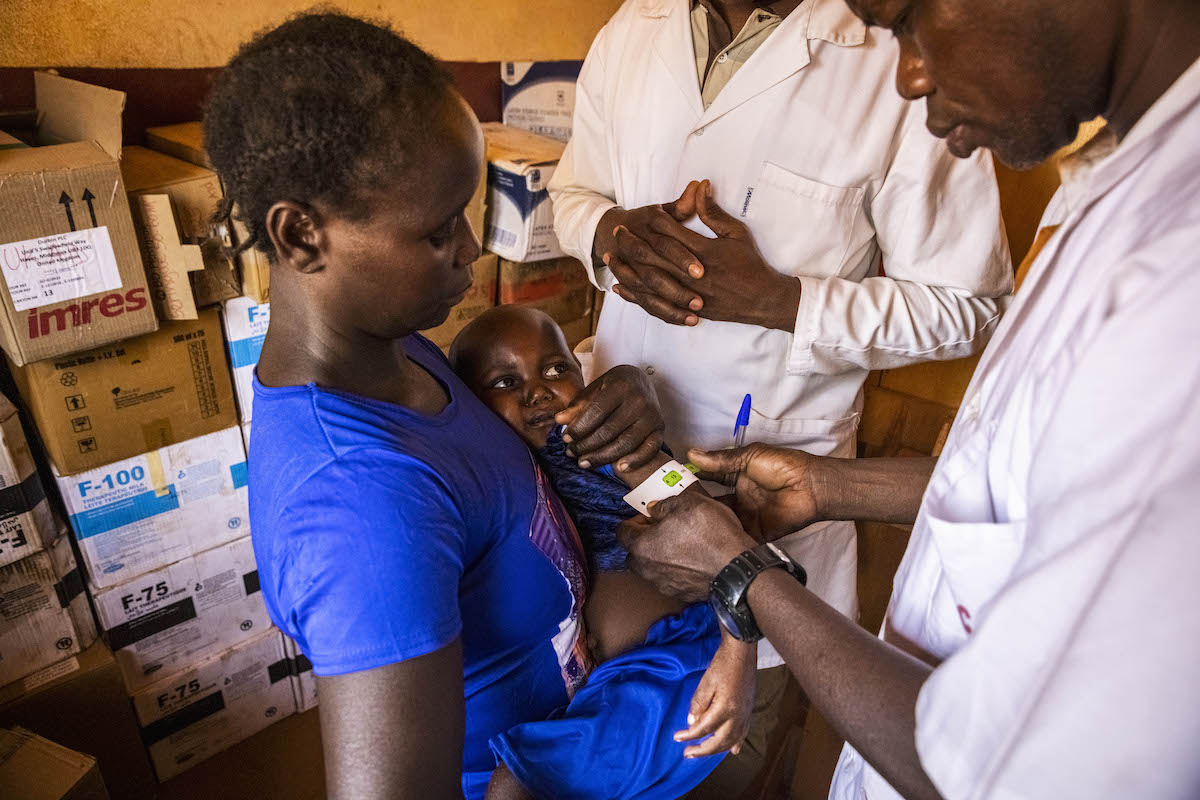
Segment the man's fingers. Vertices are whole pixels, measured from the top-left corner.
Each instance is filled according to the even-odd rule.
[[[688,457],[693,464],[700,468],[706,477],[711,476],[717,480],[726,475],[735,475],[745,470],[753,454],[752,448],[745,447],[711,451],[689,450]]]
[[[700,259],[677,239],[669,235],[658,234],[652,230],[644,240],[653,248],[655,252],[672,265],[677,275],[682,279],[686,277],[696,279],[703,277],[704,271],[703,265]],[[694,291],[689,289],[690,294],[696,295]],[[670,220],[671,225],[675,225],[674,221]]]
[[[700,220],[719,236],[736,239],[743,239],[748,238],[748,230],[744,224],[730,215],[718,206],[714,198],[711,183],[705,180],[699,203],[698,213]]]
[[[700,716],[709,708],[715,696],[715,690],[707,684],[703,677],[696,690],[690,703],[688,721],[689,728],[695,725]],[[694,738],[683,736],[687,729],[676,734],[678,740]]]
[[[663,210],[679,221],[683,221],[696,214],[697,206],[697,199],[700,188],[700,181],[692,180],[685,188],[677,200],[662,205]]]
[[[613,291],[618,296],[641,307],[648,313],[671,324],[679,325],[694,326],[699,323],[699,316],[687,309],[681,309],[652,294],[632,290],[623,283],[614,286]]]
[[[703,255],[705,248],[715,240],[709,237],[685,227],[677,221],[669,217],[660,215],[652,219],[649,224],[650,230],[654,233],[663,235],[677,241],[691,253]]]
[[[732,721],[727,721],[715,729],[711,738],[697,744],[685,748],[684,753],[685,758],[694,758],[712,755],[728,750],[733,746],[739,743],[740,739],[733,730]]]
[[[697,292],[683,285],[672,273],[652,266],[642,265],[639,276],[643,285],[648,293],[656,295],[675,306],[697,312],[703,307],[703,300]],[[698,268],[698,264],[688,252],[685,263],[689,263]]]
[[[622,225],[617,227],[614,232],[617,253],[622,259],[635,268],[641,274],[643,266],[656,267],[662,270],[671,270],[675,268],[672,263],[660,255],[641,237],[633,233],[626,227]],[[670,217],[665,215],[656,215],[655,219],[673,222]],[[686,271],[687,267],[686,263],[678,267],[682,272]]]
[[[695,698],[693,698],[693,707],[689,718],[691,722],[687,728],[674,734],[675,741],[694,741],[715,732],[724,722],[728,721],[725,705],[715,701],[715,697],[709,695],[698,712],[695,709]]]
[[[619,459],[617,466],[617,472],[624,472],[641,467],[647,463],[661,450],[663,442],[663,436],[661,431],[657,431],[646,439],[639,447],[629,454]]]
[[[690,502],[691,496],[685,494],[681,494],[666,498],[660,501],[654,502],[647,507],[647,511],[654,522],[660,521],[686,505]]]

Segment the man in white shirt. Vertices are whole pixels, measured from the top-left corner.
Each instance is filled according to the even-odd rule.
[[[831,789],[833,798],[1200,798],[1200,686],[1197,682],[1200,537],[1200,312],[1200,6],[1184,0],[914,0],[851,0],[856,13],[871,24],[893,28],[901,47],[896,86],[907,99],[926,98],[930,125],[959,157],[985,146],[1013,166],[1037,163],[1071,140],[1081,122],[1103,114],[1108,128],[1063,164],[1063,186],[1049,213],[1063,222],[1040,254],[977,370],[941,458],[843,461],[762,446],[693,458],[706,469],[739,472],[738,501],[769,530],[823,518],[916,521],[879,639],[866,635],[777,568],[750,577],[744,601],[759,629],[770,636],[813,703],[848,741]],[[698,597],[732,556],[754,546],[725,507],[682,496],[656,506],[654,522],[625,529],[637,570],[682,596]]]
[[[567,252],[584,262],[596,287],[608,291],[594,346],[595,369],[633,363],[651,375],[667,420],[666,440],[675,448],[729,446],[743,396],[753,396],[747,438],[829,456],[854,456],[863,382],[869,370],[964,356],[980,350],[995,329],[1013,286],[992,163],[986,153],[955,161],[923,126],[922,114],[891,90],[897,50],[890,38],[871,31],[839,0],[740,2],[733,0],[628,0],[597,36],[579,78],[573,134],[549,187],[559,240]],[[856,543],[852,523],[823,522],[780,543],[808,566],[813,591],[847,615],[856,613]],[[782,692],[783,674],[762,675],[760,707]],[[783,663],[766,642],[759,652],[760,669]],[[743,760],[761,748],[761,735],[743,751]],[[687,228],[660,207],[679,198],[672,209]]]

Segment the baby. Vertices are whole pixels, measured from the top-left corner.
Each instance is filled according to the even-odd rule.
[[[568,407],[585,386],[582,373],[557,324],[542,311],[520,306],[499,306],[484,313],[463,330],[450,348],[451,366],[468,387],[529,444],[578,528],[592,571],[592,590],[583,608],[592,653],[600,665],[566,711],[560,725],[586,717],[596,724],[595,710],[584,707],[593,700],[606,710],[605,726],[626,727],[646,745],[646,729],[660,728],[669,738],[659,738],[627,757],[639,763],[619,765],[619,783],[629,796],[674,798],[687,791],[715,767],[717,758],[696,759],[713,763],[702,771],[682,764],[683,748],[673,742],[713,734],[713,738],[687,749],[690,757],[716,752],[740,743],[751,710],[755,677],[755,647],[734,640],[717,623],[707,605],[686,606],[662,595],[625,567],[626,552],[615,537],[619,522],[638,514],[622,497],[671,459],[664,451],[645,466],[620,473],[608,467],[592,470],[581,468],[567,452],[554,416]],[[553,723],[530,723],[492,741],[494,750],[528,790],[565,797],[567,787],[550,782],[559,764],[581,757],[579,753],[547,753],[547,743],[572,739],[562,730],[538,728]],[[662,674],[661,663],[651,669],[644,661],[659,656],[665,646],[687,655],[672,666],[677,678],[658,687],[663,703],[647,703],[644,685],[627,708],[635,718],[613,722],[613,687],[628,683],[638,670]],[[686,686],[696,688],[688,703],[669,699]],[[646,794],[633,784],[641,779],[663,790]],[[591,731],[572,730],[576,740],[595,742]],[[593,796],[624,796],[612,786]],[[702,491],[698,482],[687,490]]]

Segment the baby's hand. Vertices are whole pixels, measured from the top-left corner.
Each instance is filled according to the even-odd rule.
[[[703,676],[692,699],[688,720],[689,728],[674,734],[675,742],[694,741],[712,733],[711,739],[686,747],[684,754],[689,759],[731,750],[736,756],[748,731],[755,698],[757,667],[757,647],[735,640],[722,628],[722,641],[708,669]]]

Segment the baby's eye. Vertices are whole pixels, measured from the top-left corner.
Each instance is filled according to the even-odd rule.
[[[488,387],[492,389],[506,389],[515,387],[516,381],[512,377],[506,376],[494,380]]]
[[[458,216],[451,218],[436,231],[428,237],[429,242],[436,248],[444,247],[454,235]]]
[[[546,377],[555,378],[560,377],[570,371],[570,366],[563,361],[548,368],[545,373]]]

